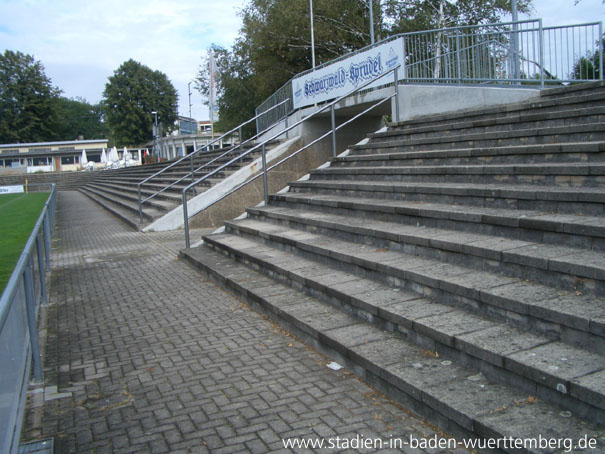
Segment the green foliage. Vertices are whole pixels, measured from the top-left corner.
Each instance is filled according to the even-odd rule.
[[[58,106],[59,89],[52,86],[51,81],[45,74],[43,65],[31,56],[18,52],[7,50],[0,57],[0,143],[35,142],[57,140]]]
[[[156,110],[158,117],[158,122],[162,122],[164,131],[169,132],[175,128],[174,124],[177,118],[177,91],[164,73],[154,70],[131,59],[123,63],[110,78],[105,87],[103,105],[106,122],[116,143],[122,146],[131,146],[143,144],[153,139],[152,125],[154,121],[154,116],[151,112]]]
[[[218,103],[222,129],[231,128],[254,116],[254,109],[295,75],[312,67],[309,9],[309,0],[249,0],[241,13],[243,24],[236,42],[231,50],[213,46],[218,71]],[[491,23],[509,20],[510,0],[373,0],[376,41],[396,33],[426,30],[442,27]],[[324,63],[370,44],[370,27],[367,0],[313,0],[313,8],[316,66]],[[208,72],[206,59],[200,68],[197,87],[203,95],[208,96]],[[531,0],[518,0],[519,12],[528,12],[531,7]]]
[[[601,76],[600,72],[601,56],[598,50],[598,42],[597,45],[597,49],[593,52],[588,53],[587,55],[578,59],[574,65],[573,72],[571,76],[572,79],[581,80],[599,80]],[[605,39],[601,40],[601,44],[604,54],[605,52]]]
[[[383,0],[382,4],[385,21],[384,27],[387,34],[393,34],[429,30],[439,28],[470,25],[477,25],[510,21],[511,1],[509,0]],[[519,0],[517,6],[519,12],[528,13],[531,9],[531,0]],[[443,2],[443,17],[440,18],[440,2]]]
[[[83,98],[70,99],[63,97],[58,98],[59,116],[57,135],[59,140],[75,140],[81,136],[84,140],[95,139],[105,139],[108,135],[108,131],[103,119],[103,112],[101,104],[91,105]]]

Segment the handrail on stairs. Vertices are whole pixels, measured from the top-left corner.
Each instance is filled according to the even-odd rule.
[[[143,204],[184,180],[190,177],[192,182],[195,180],[195,174],[206,167],[237,149],[243,150],[243,146],[251,142],[263,134],[274,125],[269,126],[266,130],[260,132],[242,142],[242,128],[268,112],[275,109],[288,102],[289,98],[279,103],[260,113],[254,117],[242,123],[219,137],[204,145],[188,155],[184,156],[150,176],[137,183],[139,222],[143,223]],[[144,199],[142,197],[141,190],[142,186],[171,168],[179,164],[186,159],[190,159],[190,172],[165,186]],[[193,156],[208,150],[210,146],[220,141],[233,133],[238,130],[240,143],[231,147],[226,151],[217,157],[199,167],[194,170],[193,163]],[[287,123],[287,112],[285,118]]]
[[[267,172],[291,158],[328,136],[332,135],[332,155],[336,158],[336,131],[340,129],[383,103],[395,98],[395,122],[400,120],[399,105],[398,72],[401,65],[397,65],[379,76],[370,80],[320,108],[309,115],[289,126],[286,124],[285,129],[277,133],[212,171],[182,189],[182,201],[186,247],[190,248],[189,219],[199,213],[201,209],[189,216],[187,202],[187,191],[194,187],[236,161],[244,157],[260,148],[262,153],[262,172],[227,192],[209,205],[214,205],[242,187],[263,176],[264,202],[268,206]],[[319,137],[270,167],[266,167],[266,160],[265,145],[293,129],[327,109],[330,109],[331,123],[331,129]],[[337,103],[374,83],[393,72],[394,86],[394,93],[382,99],[345,122],[336,127],[334,107]]]

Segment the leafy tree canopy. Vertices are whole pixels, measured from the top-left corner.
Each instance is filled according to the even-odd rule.
[[[218,70],[218,103],[223,129],[235,126],[254,116],[254,108],[295,75],[312,67],[309,10],[309,0],[249,0],[241,13],[243,26],[231,50],[213,46]],[[510,0],[373,0],[374,29],[377,41],[392,34],[460,25],[476,25],[510,20]],[[370,44],[369,0],[313,0],[313,10],[316,66]],[[203,95],[209,96],[207,60],[204,60],[198,75],[198,88]],[[518,11],[527,13],[531,8],[531,0],[518,0]]]
[[[58,107],[59,89],[52,86],[51,80],[45,74],[43,65],[32,56],[7,50],[0,57],[0,143],[18,143],[47,141],[57,139]]]
[[[105,87],[103,105],[106,122],[111,131],[113,138],[117,144],[129,146],[142,144],[149,141],[153,138],[152,125],[154,121],[153,111],[157,112],[158,122],[162,122],[164,131],[172,131],[175,127],[174,123],[177,119],[177,91],[164,73],[152,70],[148,67],[131,59],[122,64],[109,79]]]
[[[103,120],[103,112],[101,104],[92,105],[82,98],[69,99],[61,96],[58,100],[58,120],[57,135],[60,140],[76,140],[81,136],[84,140],[95,139],[102,139],[107,138],[108,134],[107,128]]]

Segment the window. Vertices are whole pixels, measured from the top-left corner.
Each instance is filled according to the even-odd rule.
[[[100,153],[96,154],[90,153],[92,154],[87,153],[87,158],[89,162],[100,162],[101,160],[101,155]]]
[[[75,158],[74,156],[62,156],[61,159],[61,164],[64,165],[70,164],[74,164],[76,163]]]
[[[34,162],[33,163],[29,165],[38,166],[44,166],[49,165],[49,158],[45,157],[36,157],[32,159],[29,160]]]

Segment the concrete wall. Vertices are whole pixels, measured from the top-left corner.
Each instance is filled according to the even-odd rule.
[[[423,116],[439,114],[474,108],[482,108],[525,101],[540,95],[540,91],[534,88],[516,88],[464,86],[430,85],[399,85],[399,94],[400,122]],[[395,103],[394,98],[392,102],[394,121]]]

